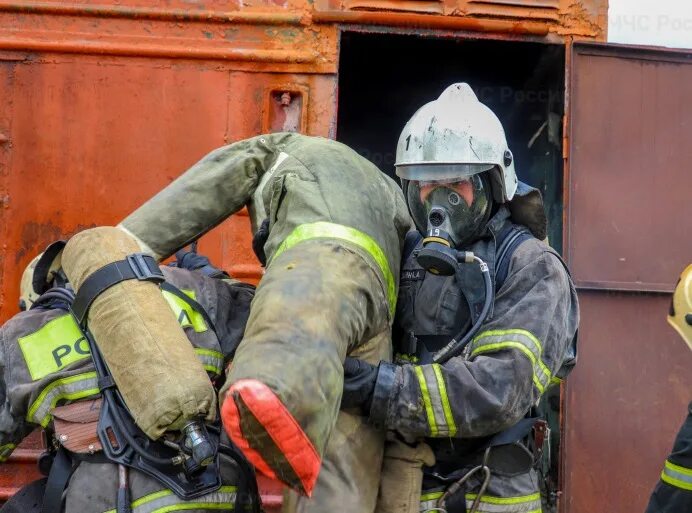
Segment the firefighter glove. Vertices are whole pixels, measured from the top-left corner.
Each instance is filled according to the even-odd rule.
[[[343,409],[354,408],[360,408],[363,413],[367,415],[370,423],[383,428],[390,394],[395,380],[395,365],[391,363],[382,361],[376,366],[359,359],[347,356],[344,363],[344,390],[341,405]]]

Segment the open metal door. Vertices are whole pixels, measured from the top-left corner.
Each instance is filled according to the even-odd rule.
[[[692,52],[595,44],[573,44],[569,70],[568,168],[566,174],[566,223],[565,251],[579,292],[582,312],[578,366],[566,383],[565,398],[562,513],[590,513],[596,511],[623,513],[643,511],[692,398],[692,353],[665,321],[671,293],[681,270],[692,261],[692,190],[690,170],[692,153]]]

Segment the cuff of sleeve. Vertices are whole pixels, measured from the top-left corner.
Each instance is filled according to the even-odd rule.
[[[396,365],[388,362],[380,362],[372,399],[369,415],[369,422],[373,425],[381,429],[386,428],[386,422],[388,414],[391,394],[395,381],[396,371]]]

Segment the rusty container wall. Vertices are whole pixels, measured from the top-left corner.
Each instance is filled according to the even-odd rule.
[[[317,31],[305,26],[300,13],[272,10],[242,12],[238,23],[231,23],[225,15],[206,12],[184,15],[172,8],[167,11],[146,10],[147,1],[135,9],[44,2],[28,14],[1,1],[0,10],[0,94],[0,232],[3,242],[0,253],[0,319],[5,320],[17,311],[19,277],[26,264],[51,241],[90,226],[117,222],[214,147],[264,132],[290,129],[327,137],[334,136],[337,30],[326,25]],[[250,230],[247,216],[240,214],[200,240],[200,249],[240,279],[257,281],[261,270],[250,248]],[[20,485],[36,477],[37,443],[29,444],[16,451],[8,463],[0,465],[0,501],[12,495]],[[262,486],[266,506],[277,508],[281,501],[281,488],[264,479]]]
[[[584,44],[575,46],[571,72],[571,114],[567,255],[580,295],[582,311],[579,345],[579,364],[566,383],[566,411],[564,449],[564,513],[586,513],[604,509],[611,513],[643,511],[692,398],[692,354],[665,320],[672,291],[680,272],[692,260],[692,240],[689,236],[692,204],[689,200],[688,164],[692,159],[689,133],[692,105],[692,55],[688,52],[670,52]]]
[[[335,136],[339,32],[341,27],[444,35],[450,37],[474,35],[559,42],[570,36],[605,40],[607,0],[248,0],[171,0],[153,7],[149,0],[0,1],[0,238],[0,322],[17,312],[18,284],[23,267],[49,242],[96,224],[113,224],[214,147],[266,131],[293,130],[330,137]],[[243,212],[201,239],[200,249],[241,279],[257,281],[261,271],[250,249],[249,221]],[[21,483],[35,477],[36,439],[0,467],[0,499],[10,496]],[[267,483],[271,505],[279,503],[278,491]]]

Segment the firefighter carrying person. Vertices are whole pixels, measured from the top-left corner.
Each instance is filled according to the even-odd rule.
[[[385,362],[375,365],[351,358],[345,360],[345,388],[341,407],[361,407],[371,423],[389,431],[390,438],[412,442],[425,439],[433,450],[435,464],[422,452],[418,465],[425,464],[420,512],[539,513],[542,507],[534,464],[542,447],[534,447],[533,409],[549,386],[564,377],[574,364],[579,314],[577,296],[565,263],[545,242],[546,220],[539,192],[518,181],[502,125],[494,113],[479,101],[467,83],[449,85],[439,98],[418,109],[402,131],[397,147],[396,172],[401,179],[405,198],[417,229],[408,235],[404,251],[394,331],[396,365]],[[385,492],[393,503],[397,492],[395,488]]]
[[[74,251],[62,261],[79,294],[96,267],[107,262],[107,253],[127,237],[155,259],[163,259],[249,204],[257,248],[268,264],[254,298],[245,333],[221,391],[222,415],[226,431],[260,471],[283,481],[296,491],[285,497],[284,511],[381,511],[378,494],[384,450],[385,431],[364,422],[354,410],[338,411],[342,393],[344,357],[349,354],[375,364],[391,357],[391,326],[397,302],[402,246],[412,224],[401,189],[373,165],[342,144],[322,138],[282,133],[257,136],[213,151],[121,222],[118,235],[108,228],[89,229],[70,240]],[[512,267],[493,304],[488,274],[460,272],[465,301],[471,302],[470,316],[457,303],[463,300],[449,285],[412,305],[405,298],[433,285],[433,275],[403,272],[403,278],[423,277],[402,286],[400,308],[423,308],[443,299],[440,322],[431,322],[448,341],[451,331],[487,315],[487,324],[512,333],[480,332],[467,363],[457,356],[445,366],[404,366],[381,375],[399,379],[395,388],[372,387],[398,397],[374,396],[373,401],[393,408],[381,411],[390,427],[412,438],[462,436],[462,443],[503,430],[523,417],[561,367],[576,329],[576,300],[567,274],[556,254],[532,237],[512,251]],[[487,262],[495,275],[495,240],[509,217],[532,230],[537,239],[545,237],[545,219],[539,194],[516,182],[511,155],[503,146],[498,157],[486,139],[499,124],[495,118],[465,142],[469,153],[494,155],[490,162],[438,160],[433,169],[480,176],[441,198],[435,187],[420,188],[419,203],[429,197],[436,208],[416,220],[421,230],[442,217],[441,204],[460,207],[451,213],[456,226],[463,229],[463,202],[481,225],[471,250]],[[502,501],[520,502],[523,511],[535,504],[533,488],[521,486],[533,476],[521,460],[510,498],[503,478],[496,475],[488,489]],[[424,249],[439,271],[457,264],[450,242],[434,233]],[[468,388],[469,399],[450,407],[446,389],[459,397],[461,387]],[[409,205],[415,216],[417,177],[410,176]],[[402,149],[422,147],[414,133],[402,137]],[[528,455],[522,444],[507,444],[513,457]],[[455,108],[454,116],[470,120],[484,112],[477,106],[471,117]],[[426,316],[400,315],[401,322],[426,321]],[[103,322],[103,308],[91,318],[94,329]],[[424,128],[443,139],[455,131],[440,135],[435,126]],[[448,147],[465,149],[463,137]],[[501,462],[507,461],[505,448],[497,449]],[[408,331],[422,335],[430,334],[411,325]],[[436,118],[448,123],[445,108]],[[451,240],[464,249],[466,240]],[[449,237],[458,235],[450,224]],[[420,481],[414,491],[420,497]]]
[[[0,327],[0,387],[4,401],[0,407],[0,441],[1,461],[5,461],[17,445],[37,427],[44,429],[49,452],[42,457],[40,468],[50,477],[35,482],[20,490],[0,511],[7,512],[103,513],[109,511],[160,511],[183,510],[198,513],[209,510],[233,512],[237,497],[245,505],[250,491],[245,489],[238,465],[227,455],[221,453],[217,462],[222,484],[217,490],[185,502],[154,478],[132,469],[128,471],[109,461],[100,450],[96,429],[101,399],[94,376],[94,368],[88,344],[70,311],[75,296],[60,266],[60,257],[53,244],[46,252],[33,260],[22,276],[20,306],[23,310]],[[210,379],[220,386],[223,380],[223,372],[242,336],[254,290],[252,286],[235,281],[211,265],[207,258],[192,252],[179,253],[178,267],[161,266],[167,287],[161,292],[187,336]],[[119,492],[128,504],[118,503]]]
[[[672,451],[664,463],[660,478],[649,501],[646,513],[678,513],[692,511],[692,402],[688,406],[688,414],[675,440]],[[667,320],[692,351],[692,263],[684,269],[674,291]]]
[[[220,394],[222,420],[232,439],[262,473],[282,481],[292,489],[284,495],[283,512],[348,511],[366,513],[376,511],[385,433],[368,424],[357,412],[339,411],[343,382],[343,359],[348,353],[375,363],[391,357],[391,325],[394,313],[403,240],[412,225],[399,185],[349,147],[332,140],[291,133],[273,133],[238,141],[211,152],[123,220],[118,228],[138,243],[141,250],[161,260],[247,205],[255,234],[254,247],[267,264],[256,291],[246,329]]]

